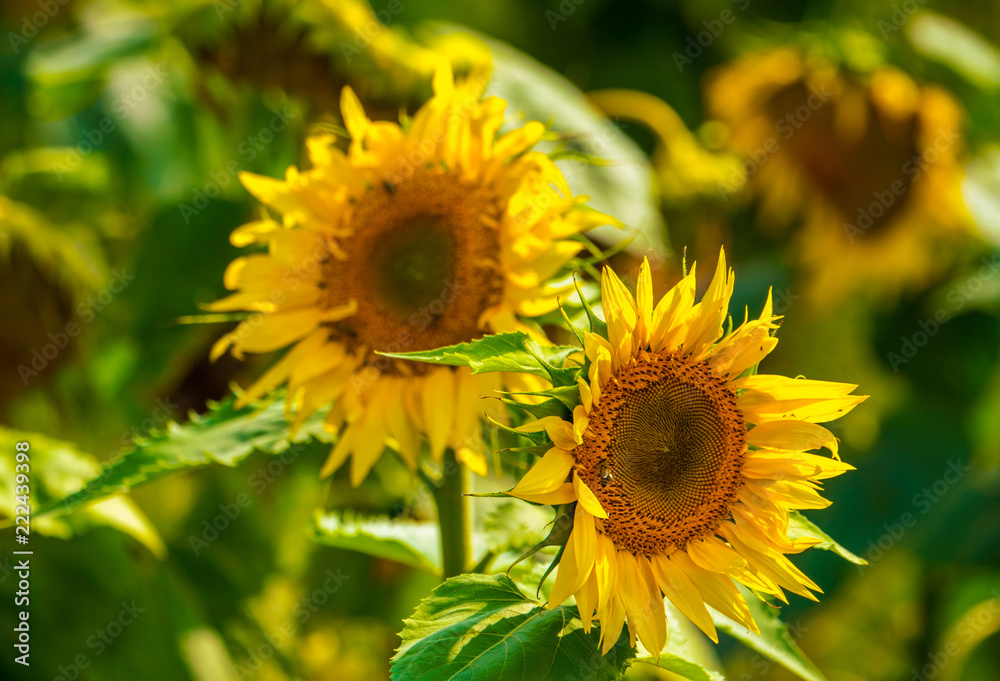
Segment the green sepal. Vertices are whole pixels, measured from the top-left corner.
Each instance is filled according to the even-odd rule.
[[[555,399],[562,403],[570,412],[580,404],[579,387],[575,384],[570,386],[563,386],[537,391],[495,391],[502,394],[507,395],[535,396]]]
[[[530,404],[504,398],[496,398],[509,407],[526,412],[539,419],[548,416],[556,416],[565,420],[569,412],[566,407],[561,401],[551,398],[536,404]]]
[[[597,316],[586,297],[581,289],[579,282],[574,275],[574,285],[583,307],[587,315],[591,332],[599,335],[606,339],[608,338],[608,328],[606,323]]]
[[[514,428],[501,423],[492,418],[491,416],[487,415],[486,418],[499,429],[527,439],[538,445],[540,445],[551,442],[544,431],[530,432],[525,432],[519,431]]]
[[[552,546],[559,546],[560,550],[548,567],[540,580],[536,594],[540,592],[541,587],[545,580],[561,559],[565,545],[569,539],[574,525],[574,516],[566,511],[558,512],[552,523],[552,528],[547,536],[514,561],[508,568],[506,573],[509,577],[510,571],[518,564],[544,548]]]
[[[792,540],[807,537],[816,538],[822,540],[814,548],[833,552],[850,562],[857,565],[868,565],[867,561],[844,547],[832,538],[798,511],[792,510],[789,514],[789,524],[788,537]]]

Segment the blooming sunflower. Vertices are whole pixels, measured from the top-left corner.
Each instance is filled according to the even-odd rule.
[[[760,197],[764,225],[783,225],[800,216],[804,226],[794,243],[799,262],[811,278],[811,300],[818,306],[832,304],[867,286],[891,295],[906,289],[921,288],[938,275],[970,221],[961,197],[962,168],[957,158],[962,146],[962,113],[956,101],[942,89],[918,84],[895,67],[882,66],[863,74],[788,47],[748,54],[716,71],[705,90],[709,112],[730,127],[730,145],[744,156],[743,168],[719,188],[726,194],[748,180],[750,189]]]
[[[230,238],[235,245],[265,245],[268,251],[237,258],[225,272],[225,285],[237,292],[209,306],[210,310],[255,312],[213,346],[213,360],[230,348],[235,357],[294,346],[238,400],[247,405],[279,385],[287,385],[286,409],[294,429],[319,408],[334,403],[324,424],[340,436],[321,472],[327,476],[352,455],[351,482],[359,485],[388,442],[413,468],[425,434],[436,459],[448,448],[480,475],[487,471],[479,435],[480,395],[502,387],[524,388],[523,376],[472,375],[469,370],[386,358],[376,352],[411,352],[459,344],[494,332],[530,329],[520,320],[551,312],[562,289],[551,280],[581,248],[574,236],[592,227],[614,221],[582,206],[587,197],[572,195],[565,179],[549,157],[532,149],[546,130],[538,121],[499,135],[506,103],[497,97],[481,98],[489,75],[482,70],[457,83],[446,64],[434,74],[434,96],[405,125],[369,121],[352,89],[342,91],[342,113],[351,141],[346,155],[329,135],[314,136],[307,141],[311,170],[288,169],[284,181],[245,173],[240,176],[250,193],[283,216],[282,222],[266,219],[239,227]]]
[[[722,334],[734,280],[721,251],[715,276],[701,302],[695,303],[695,268],[654,305],[649,264],[641,265],[635,299],[610,269],[604,269],[601,291],[608,336],[590,332],[583,337],[590,375],[579,379],[580,405],[575,408],[572,422],[549,416],[522,429],[546,430],[554,445],[509,493],[526,500],[556,505],[576,502],[573,527],[564,549],[548,604],[551,609],[574,594],[584,626],[589,631],[596,610],[605,654],[615,644],[627,620],[633,646],[637,637],[656,656],[667,640],[663,594],[714,641],[718,639],[706,604],[752,630],[759,631],[735,582],[785,601],[784,589],[808,598],[820,588],[789,561],[785,554],[799,552],[819,541],[788,536],[790,510],[826,508],[818,481],[854,468],[838,459],[838,440],[818,423],[837,419],[866,398],[851,395],[854,385],[748,373],[776,347],[770,294],[760,317]],[[833,459],[805,451],[827,447]]]

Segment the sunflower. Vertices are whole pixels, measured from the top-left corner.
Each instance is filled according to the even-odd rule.
[[[562,288],[551,281],[581,248],[575,235],[613,220],[582,205],[588,197],[572,195],[565,179],[549,157],[532,149],[546,130],[538,121],[499,135],[506,103],[497,97],[481,98],[489,75],[481,70],[457,84],[447,64],[434,74],[434,96],[405,125],[369,121],[352,89],[342,91],[342,113],[351,141],[346,155],[329,135],[312,136],[307,143],[312,169],[289,168],[284,181],[245,173],[240,176],[248,191],[284,217],[281,223],[269,218],[240,227],[231,235],[234,245],[266,245],[267,252],[240,257],[226,270],[225,285],[237,292],[211,305],[210,310],[255,312],[213,346],[213,360],[230,348],[235,357],[294,346],[238,400],[246,405],[285,383],[287,411],[294,429],[319,408],[334,403],[324,424],[340,437],[321,473],[330,474],[352,454],[351,483],[359,485],[388,443],[414,469],[424,435],[436,460],[449,448],[476,473],[486,474],[486,462],[479,436],[480,395],[502,387],[525,388],[523,376],[472,375],[469,370],[390,359],[376,352],[409,352],[455,345],[498,331],[533,331],[520,320],[552,312]]]
[[[770,294],[760,317],[722,334],[735,279],[721,251],[715,275],[701,302],[695,303],[695,267],[655,305],[648,262],[640,267],[635,299],[610,269],[604,269],[601,289],[608,336],[590,332],[583,338],[590,371],[579,379],[580,402],[571,421],[548,416],[521,428],[546,431],[554,445],[509,493],[534,503],[575,504],[573,527],[562,555],[548,607],[556,607],[573,594],[588,632],[596,610],[605,654],[616,643],[627,620],[633,646],[637,637],[656,656],[666,641],[665,596],[712,639],[718,641],[706,604],[752,630],[759,631],[736,583],[786,601],[784,589],[811,599],[819,587],[791,563],[785,554],[799,552],[819,541],[788,536],[790,510],[826,508],[818,481],[854,468],[838,459],[838,440],[818,423],[837,419],[866,398],[850,395],[855,385],[755,374],[751,370],[777,345]],[[833,459],[805,451],[827,447]]]
[[[225,107],[216,98],[211,74],[218,73],[224,80],[267,90],[280,89],[315,106],[314,115],[336,110],[343,85],[351,84],[365,103],[370,117],[380,119],[393,118],[402,106],[411,110],[428,95],[427,85],[439,63],[446,60],[463,70],[489,61],[488,51],[469,36],[433,37],[429,46],[411,39],[393,22],[399,8],[385,8],[376,13],[367,0],[264,0],[253,3],[211,4],[183,13],[179,19],[177,32],[199,66],[196,83],[200,93],[223,111]]]
[[[961,198],[962,169],[957,159],[962,147],[962,113],[956,101],[942,89],[918,84],[900,70],[884,65],[864,74],[790,47],[748,54],[722,68],[710,79],[705,93],[709,112],[730,127],[730,145],[744,157],[743,168],[719,188],[726,195],[746,182],[761,201],[763,224],[780,227],[800,216],[804,227],[795,237],[795,250],[802,270],[810,273],[811,300],[818,307],[837,302],[866,287],[889,295],[926,286],[942,269],[970,221]]]

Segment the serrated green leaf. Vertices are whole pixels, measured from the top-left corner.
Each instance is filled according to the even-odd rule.
[[[169,423],[165,431],[140,440],[134,446],[117,457],[82,488],[60,500],[45,505],[39,513],[70,510],[90,501],[117,493],[122,493],[171,473],[190,470],[216,464],[234,467],[256,451],[274,454],[286,452],[293,444],[301,446],[314,439],[328,441],[331,437],[322,427],[324,409],[313,415],[306,421],[293,440],[289,435],[289,426],[285,419],[282,400],[276,400],[263,409],[251,406],[236,409],[231,399],[215,406],[205,415],[194,415],[190,422],[183,424]]]
[[[561,346],[561,351],[555,355],[560,358],[558,367],[547,359],[553,353],[530,338],[525,338],[524,343],[525,347],[543,367],[548,374],[550,381],[554,387],[566,387],[575,386],[580,367],[566,367],[562,366],[569,354],[582,349],[571,346]]]
[[[97,473],[101,469],[94,456],[79,451],[74,444],[50,438],[41,434],[0,428],[0,526],[14,525],[16,501],[16,453],[15,444],[26,441],[29,445],[27,465],[30,470],[31,505],[44,505],[52,500],[61,498]],[[110,497],[92,504],[72,516],[56,517],[45,517],[36,512],[31,515],[30,533],[67,538],[95,526],[109,526],[128,534],[148,547],[153,554],[161,558],[166,557],[166,548],[154,527],[132,500],[124,497]]]
[[[537,357],[526,348],[525,341],[530,340],[529,336],[522,332],[510,332],[487,336],[470,342],[432,350],[403,353],[378,353],[388,357],[441,365],[466,366],[475,374],[501,371],[527,373],[550,379],[551,367],[561,368],[569,355],[581,349],[571,346],[537,346],[541,354]],[[574,367],[564,371],[578,370]]]
[[[318,516],[314,538],[318,542],[328,546],[355,551],[401,563],[437,575],[441,574],[440,536],[437,524],[432,522],[396,521],[385,517],[371,518],[354,517],[347,514],[327,514]]]
[[[789,539],[795,539],[807,537],[817,538],[823,540],[813,548],[831,551],[848,561],[857,565],[868,565],[867,561],[847,549],[833,539],[798,511],[791,511],[789,517]]]
[[[403,642],[392,662],[392,681],[535,681],[576,678],[598,681],[617,681],[634,656],[634,650],[628,646],[628,635],[623,635],[607,655],[602,656],[598,647],[598,626],[585,635],[575,607],[562,606],[545,611],[541,604],[524,596],[513,581],[502,575],[487,576],[466,574],[447,580],[419,605],[412,617],[406,620],[401,637]]]
[[[759,635],[748,630],[743,626],[709,608],[716,627],[740,641],[763,656],[779,664],[795,674],[805,681],[827,681],[821,673],[798,646],[796,640],[801,635],[802,625],[796,621],[794,630],[778,618],[777,609],[764,603],[741,587],[753,617],[761,631]]]

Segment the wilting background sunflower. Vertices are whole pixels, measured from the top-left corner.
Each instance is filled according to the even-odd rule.
[[[339,354],[362,346],[351,323],[324,339],[272,319],[269,338],[248,344],[241,331],[280,294],[324,315],[344,303],[315,272],[263,271],[303,247],[297,215],[359,215],[372,223],[392,217],[363,204],[450,205],[458,217],[481,197],[496,224],[529,207],[530,225],[511,219],[468,266],[472,278],[514,282],[464,310],[458,341],[505,329],[572,344],[555,296],[573,321],[586,325],[572,282],[597,305],[602,266],[612,265],[630,292],[640,283],[656,302],[686,275],[682,257],[700,264],[689,282],[703,300],[723,247],[736,276],[724,334],[760,319],[769,291],[780,343],[763,361],[759,373],[855,385],[868,400],[827,427],[851,473],[824,481],[825,511],[806,510],[855,562],[817,546],[789,557],[819,602],[789,592],[777,649],[748,649],[723,629],[717,645],[668,606],[670,646],[685,644],[699,668],[632,665],[628,679],[974,681],[1000,678],[1000,153],[1000,6],[994,3],[727,0],[666,2],[563,0],[451,3],[440,0],[17,0],[0,6],[0,513],[1,677],[30,680],[385,679],[408,619],[444,573],[435,508],[463,505],[440,491],[454,449],[479,474],[467,483],[479,494],[511,489],[539,459],[527,440],[470,415],[547,410],[545,396],[477,393],[495,387],[532,392],[536,375],[520,386],[450,369],[392,362],[375,395],[379,419],[348,404],[337,412],[301,385],[356,387]],[[483,496],[465,505],[473,531],[465,568],[500,575],[541,541],[550,543],[509,571],[530,596],[566,538],[550,506]],[[412,125],[438,106],[448,71],[476,102],[461,143],[438,140],[425,185],[403,185],[387,164],[399,139],[420,140]],[[18,442],[30,442],[30,601],[20,602],[16,533]],[[342,250],[396,253],[416,273],[436,256],[426,243],[356,244],[340,233]],[[430,295],[386,264],[371,272],[373,290],[420,303]],[[345,435],[343,423],[363,424],[361,463],[320,470]],[[16,663],[20,612],[30,614],[30,667]],[[496,140],[525,167],[482,168]],[[621,594],[662,583],[638,562]],[[438,421],[437,402],[463,413],[462,426]],[[615,664],[629,644],[628,627],[605,658]],[[540,587],[544,604],[559,576],[558,567]],[[242,360],[221,351],[220,341],[248,351]],[[599,608],[592,621],[625,617]],[[300,187],[292,201],[275,187]]]

